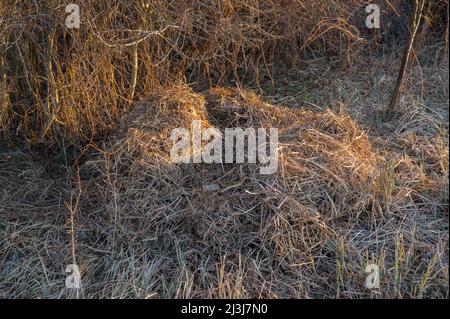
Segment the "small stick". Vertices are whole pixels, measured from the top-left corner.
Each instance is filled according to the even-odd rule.
[[[129,96],[130,103],[132,103],[135,93],[136,86],[137,82],[138,70],[138,43],[136,43],[131,46],[132,71],[131,83],[131,87],[130,98]]]

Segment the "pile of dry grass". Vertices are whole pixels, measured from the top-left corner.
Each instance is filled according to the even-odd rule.
[[[365,133],[347,116],[337,115],[329,110],[319,113],[275,107],[262,101],[252,93],[235,89],[212,89],[202,97],[185,87],[162,90],[138,104],[121,129],[108,139],[101,149],[89,155],[81,170],[70,173],[71,180],[52,179],[49,170],[29,158],[17,156],[17,172],[11,170],[9,158],[0,158],[0,169],[11,172],[0,180],[5,186],[0,195],[0,230],[2,237],[0,244],[0,294],[7,298],[28,297],[178,298],[193,297],[235,298],[330,297],[448,297],[448,148],[438,148],[439,143],[421,145],[413,137],[396,140],[399,152],[392,146],[385,150],[372,144]],[[200,120],[205,127],[277,127],[279,131],[279,169],[274,175],[260,175],[256,164],[175,164],[170,162],[171,130],[178,127],[189,128],[193,120]],[[82,269],[82,290],[65,289],[65,265],[77,263]],[[374,290],[364,289],[365,265],[377,263],[382,271],[381,288]]]
[[[338,79],[339,96],[357,104],[358,115],[350,117],[327,110],[318,113],[272,106],[245,90],[216,88],[202,95],[178,83],[195,81],[210,84],[261,78],[277,63],[286,63],[297,54],[349,53],[357,50],[361,37],[351,15],[365,2],[357,0],[325,2],[221,1],[176,3],[162,0],[148,2],[102,1],[87,0],[82,3],[83,29],[70,31],[64,27],[64,6],[56,1],[48,0],[37,3],[18,1],[0,2],[0,126],[8,138],[18,135],[33,143],[79,146],[89,140],[96,149],[71,166],[71,155],[61,151],[60,161],[40,161],[23,151],[0,152],[0,297],[139,297],[143,298],[254,297],[393,297],[397,298],[448,297],[448,124],[442,124],[448,117],[448,88],[442,85],[443,66],[422,70],[427,80],[423,89],[435,108],[420,104],[412,89],[401,104],[407,112],[393,122],[379,124],[387,133],[368,136],[355,121],[363,113],[366,127],[377,126],[371,112],[386,101],[374,94],[354,101],[356,85],[348,90]],[[171,130],[180,127],[189,128],[193,120],[199,120],[204,127],[276,127],[279,131],[279,168],[274,175],[260,175],[258,164],[173,164],[170,160]],[[83,288],[77,291],[65,288],[65,265],[75,263],[81,267]],[[382,269],[381,289],[364,289],[366,264],[377,263]],[[389,85],[392,68],[390,63],[370,87],[371,91]],[[318,99],[334,93],[331,86],[311,93]],[[365,86],[368,74],[357,72],[361,79]],[[299,96],[285,96],[296,104]]]
[[[83,194],[76,218],[77,225],[83,234],[76,237],[77,261],[83,270],[84,296],[123,297],[237,297],[343,297],[367,296],[372,293],[364,288],[364,267],[371,261],[396,270],[385,269],[383,288],[374,293],[386,297],[444,296],[446,292],[444,264],[443,252],[435,247],[435,243],[408,237],[413,223],[400,224],[393,221],[419,218],[427,220],[426,209],[434,208],[434,214],[443,214],[445,203],[427,202],[422,184],[410,184],[416,179],[402,171],[401,164],[409,172],[416,167],[414,163],[399,163],[392,170],[373,149],[366,135],[350,118],[327,111],[319,113],[277,108],[263,102],[252,93],[230,89],[213,89],[203,97],[185,88],[178,88],[156,94],[136,107],[129,117],[128,129],[111,138],[105,149],[82,167],[81,174]],[[278,173],[272,175],[259,175],[256,164],[173,164],[170,160],[170,133],[173,128],[190,126],[193,119],[212,127],[278,127],[280,138],[280,160]],[[445,221],[430,217],[438,236],[445,234]],[[410,215],[410,207],[421,205],[425,211],[419,210]],[[218,188],[212,190],[207,186],[213,184]],[[406,265],[400,264],[406,256]]]

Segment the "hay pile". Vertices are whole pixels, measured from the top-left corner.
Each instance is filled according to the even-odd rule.
[[[17,153],[4,154],[0,159],[0,170],[7,173],[0,178],[4,186],[0,195],[0,296],[11,298],[27,297],[146,298],[254,297],[261,298],[299,297],[303,298],[376,297],[448,297],[448,149],[437,141],[432,145],[416,141],[417,136],[402,135],[385,149],[386,141],[370,138],[348,117],[328,111],[317,113],[271,106],[250,92],[218,88],[201,95],[185,87],[173,87],[161,91],[138,103],[122,124],[122,129],[111,136],[94,153],[86,154],[87,161],[79,168],[56,180],[54,168]],[[274,175],[259,175],[259,164],[173,164],[170,159],[172,128],[189,127],[193,120],[200,120],[204,127],[277,127],[279,132],[279,168]],[[380,289],[370,291],[364,288],[366,275],[364,269],[368,263],[378,263],[383,274]],[[79,264],[82,275],[82,290],[65,288],[65,266],[72,263]]]
[[[108,152],[85,164],[83,171],[86,177],[99,176],[91,188],[91,198],[81,211],[90,212],[90,216],[78,217],[82,226],[96,231],[97,245],[108,248],[110,253],[103,255],[103,264],[113,263],[115,276],[128,276],[137,271],[120,268],[130,264],[123,259],[134,258],[134,267],[147,268],[144,272],[148,278],[139,278],[139,289],[154,291],[161,297],[301,297],[319,295],[320,288],[315,283],[320,262],[311,256],[318,256],[333,232],[327,224],[334,218],[356,219],[360,214],[376,214],[376,195],[371,192],[376,175],[377,157],[372,151],[366,135],[347,117],[336,115],[329,111],[317,113],[277,108],[263,102],[252,93],[230,89],[213,89],[203,97],[185,88],[165,91],[141,103],[128,117],[128,130],[113,138]],[[259,175],[255,164],[171,164],[169,155],[172,144],[170,133],[173,128],[190,126],[193,119],[202,121],[207,126],[222,127],[278,127],[280,139],[279,171],[273,175]],[[89,269],[89,278],[112,275],[112,269],[93,274],[90,266],[86,265]],[[100,215],[95,220],[96,225],[92,225],[92,214]],[[211,191],[206,186],[212,184],[219,188]],[[85,282],[86,289],[92,289],[92,283]]]

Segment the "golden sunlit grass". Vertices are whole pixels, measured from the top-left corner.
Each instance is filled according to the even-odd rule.
[[[109,1],[86,0],[81,5],[81,29],[65,28],[65,5],[56,0],[47,0],[38,6],[24,1],[5,1],[0,6],[0,26],[2,30],[0,38],[0,61],[8,79],[5,101],[11,104],[3,109],[0,125],[3,130],[17,129],[16,134],[32,143],[60,145],[62,139],[71,144],[88,141],[107,133],[113,128],[118,118],[128,110],[133,98],[144,97],[162,84],[177,83],[181,80],[207,84],[221,84],[233,77],[237,80],[248,78],[259,81],[259,69],[269,69],[270,64],[282,58],[287,62],[312,45],[318,44],[320,50],[335,52],[357,47],[362,41],[355,26],[345,20],[357,8],[363,4],[363,0],[352,0],[344,4],[340,0],[329,3],[314,2],[232,1],[214,1],[206,3],[193,1],[177,2],[163,0],[153,1]]]
[[[18,0],[0,3],[0,125],[5,137],[0,143],[0,297],[21,298],[448,298],[448,53],[445,43],[425,38],[407,79],[398,117],[386,122],[381,119],[397,75],[397,47],[382,53],[363,49],[363,44],[380,51],[383,47],[362,36],[352,14],[365,1],[297,2],[245,1],[178,2],[176,9],[171,1],[83,1],[84,28],[70,31],[63,26],[65,8],[56,1],[47,0],[37,7]],[[193,120],[200,120],[204,128],[252,127],[279,128],[279,168],[274,175],[260,175],[258,164],[173,164],[170,159],[172,128],[190,128]],[[78,263],[82,274],[82,289],[74,290],[65,288],[66,264]],[[376,263],[382,271],[380,289],[365,289],[366,265]],[[393,10],[399,3],[393,0],[385,10]],[[310,60],[295,64],[301,55]]]

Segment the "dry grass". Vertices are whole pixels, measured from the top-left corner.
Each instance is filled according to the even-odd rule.
[[[65,4],[55,0],[46,0],[38,3],[10,0],[0,4],[0,69],[2,93],[0,127],[8,139],[17,137],[30,143],[61,148],[63,143],[79,148],[80,142],[89,142],[107,134],[114,128],[118,118],[128,111],[133,100],[146,96],[162,85],[195,82],[198,86],[220,85],[232,79],[239,84],[249,80],[259,83],[270,79],[275,63],[295,64],[302,55],[322,55],[326,54],[346,56],[349,61],[358,54],[363,44],[373,42],[372,36],[365,37],[363,10],[367,1],[359,0],[335,1],[226,1],[220,0],[207,2],[187,1],[174,5],[173,1],[109,1],[88,0],[80,1],[82,26],[79,30],[65,28]],[[386,14],[391,14],[400,1],[390,1],[391,5],[382,5]]]
[[[359,57],[363,36],[351,14],[365,1],[347,1],[342,5],[326,5],[312,1],[297,2],[243,1],[182,2],[174,11],[170,0],[128,5],[121,1],[83,1],[88,22],[80,32],[62,28],[64,6],[48,0],[41,7],[13,0],[0,3],[0,123],[8,144],[17,137],[24,142],[0,146],[0,297],[15,298],[448,298],[448,273],[448,58],[445,45],[423,37],[423,49],[418,51],[401,103],[402,113],[390,122],[382,122],[380,112],[386,106],[396,75],[398,57],[395,49],[379,54],[384,45],[376,46],[380,34],[364,40],[371,43],[369,55]],[[190,126],[193,120],[200,120],[204,127],[278,127],[280,138],[280,167],[274,175],[259,175],[257,164],[174,164],[170,162],[171,129]],[[78,290],[65,288],[65,265],[75,263],[81,267],[83,288]],[[383,271],[380,289],[365,289],[365,265],[376,262]],[[139,69],[134,90],[131,42],[146,37],[138,46]],[[313,59],[293,67],[299,56]],[[233,78],[238,88],[221,88]],[[253,86],[264,98],[242,88]],[[47,152],[49,144],[64,152]],[[438,9],[433,21],[441,22]]]
[[[263,102],[253,93],[231,89],[213,89],[203,97],[184,87],[163,90],[143,101],[127,117],[127,126],[108,139],[102,151],[96,151],[81,168],[73,190],[66,190],[66,219],[58,219],[61,213],[35,220],[21,214],[5,224],[2,247],[4,270],[2,290],[7,297],[75,297],[74,292],[64,288],[63,260],[71,261],[71,241],[75,242],[76,260],[83,272],[83,289],[78,292],[80,297],[131,298],[255,298],[391,297],[395,298],[448,297],[448,150],[444,144],[402,140],[388,151],[374,145],[349,117],[327,110],[319,113],[276,107]],[[269,176],[259,175],[255,164],[217,164],[175,165],[170,162],[170,131],[176,127],[189,127],[193,119],[201,120],[206,127],[251,126],[278,127],[280,132],[280,164],[278,173]],[[364,289],[364,267],[371,262],[378,263],[384,272],[381,289],[372,291]],[[428,157],[419,162],[405,152],[412,143]],[[74,217],[75,232],[72,237],[66,220],[71,221]],[[219,191],[207,191],[204,185],[219,184]],[[37,180],[34,169],[30,180]],[[21,183],[29,179],[25,172]]]

